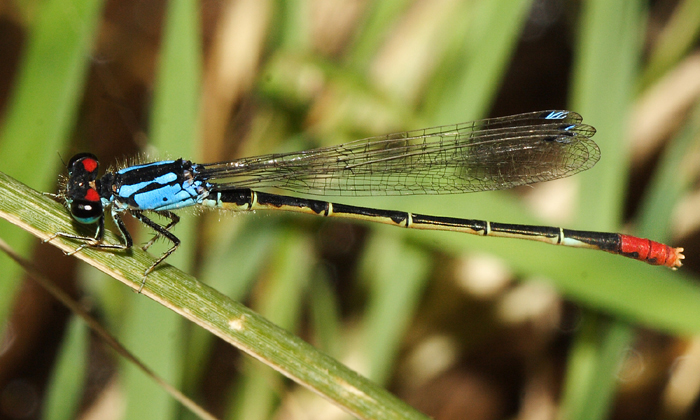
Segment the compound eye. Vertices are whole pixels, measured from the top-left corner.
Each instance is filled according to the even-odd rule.
[[[89,174],[91,179],[95,179],[97,176],[97,172],[99,165],[99,163],[96,156],[90,153],[81,153],[75,155],[69,160],[68,169],[69,176],[78,175],[82,175]]]
[[[83,224],[91,224],[97,222],[103,215],[103,209],[100,197],[96,190],[90,187],[82,198],[73,198],[70,204],[70,210],[71,214],[75,220]]]
[[[85,224],[91,224],[97,222],[103,215],[103,210],[101,202],[82,199],[74,199],[70,205],[70,211],[73,218],[80,223]]]

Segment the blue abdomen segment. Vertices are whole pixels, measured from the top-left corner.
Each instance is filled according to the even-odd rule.
[[[180,159],[174,161],[163,161],[142,165],[127,168],[117,172],[112,187],[114,192],[113,199],[127,205],[129,209],[159,211],[174,210],[198,204],[209,194],[209,184],[198,179],[196,168],[191,162]]]

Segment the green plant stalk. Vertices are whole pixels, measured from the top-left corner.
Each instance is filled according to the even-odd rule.
[[[79,318],[97,335],[117,353],[129,361],[154,382],[199,418],[213,420],[213,416],[158,375],[131,352],[126,348],[76,301],[47,278],[37,271],[36,266],[18,254],[4,241],[0,238],[0,249],[26,271],[29,277],[39,285],[55,299],[61,303],[73,313],[75,319]],[[64,340],[63,347],[52,376],[47,405],[44,411],[46,419],[74,418],[75,414],[68,411],[77,411],[80,397],[83,393],[81,389],[85,380],[85,364],[88,338],[86,333],[82,332],[78,333],[75,321],[70,323],[68,333]]]
[[[239,303],[235,302],[172,266],[164,264],[148,276],[143,294],[211,332],[298,383],[324,397],[348,412],[362,419],[428,419],[385,390],[321,352],[299,338],[284,330]],[[36,191],[0,172],[0,217],[44,240],[50,239],[55,231],[84,235],[90,235],[89,229],[76,229],[64,207],[46,195]],[[140,287],[143,272],[154,260],[153,256],[137,249],[121,252],[114,252],[87,248],[73,255],[136,290]],[[72,252],[76,246],[75,242],[56,237],[50,243],[66,252]],[[113,233],[107,232],[105,240],[111,243],[120,241]]]
[[[607,2],[603,0],[586,0],[582,5],[578,45],[574,61],[574,78],[572,84],[572,108],[581,112],[601,133],[596,138],[605,157],[594,171],[580,176],[580,197],[595,197],[595,200],[580,200],[578,221],[602,230],[617,229],[621,217],[626,178],[628,174],[629,160],[624,146],[625,122],[632,100],[638,63],[642,45],[640,34],[645,22],[643,1]],[[562,418],[584,420],[604,419],[608,417],[618,384],[613,370],[623,349],[632,343],[634,336],[633,327],[624,319],[614,319],[609,325],[593,321],[591,317],[586,317],[574,343],[568,365],[562,403]],[[621,282],[633,277],[620,273],[612,281]]]
[[[594,315],[589,318],[576,338],[576,342],[569,359],[560,419],[582,419],[591,420],[608,418],[616,388],[619,381],[618,372],[624,362],[625,350],[629,348],[635,336],[634,329],[628,325],[618,320],[603,319],[599,316]]]
[[[83,387],[86,379],[88,343],[88,329],[75,318],[71,319],[58,356],[48,389],[48,395],[44,418],[46,420],[63,420],[77,417]]]
[[[202,48],[200,44],[201,30],[199,26],[199,4],[194,0],[175,0],[167,3],[162,38],[160,45],[149,127],[149,150],[155,149],[155,156],[185,157],[196,160],[200,155],[198,146]],[[188,325],[177,315],[144,299],[134,299],[126,313],[120,335],[125,344],[162,375],[172,383],[184,384],[183,376],[190,360],[187,329]],[[125,418],[176,418],[176,406],[171,398],[163,392],[158,385],[139,372],[134,365],[124,363],[122,372],[123,388],[126,397]],[[177,228],[182,244],[169,263],[186,270],[194,266],[197,224],[198,220],[194,218],[184,218]],[[171,245],[168,241],[161,241],[150,250],[154,255],[162,252]],[[141,237],[151,233],[141,228]],[[145,318],[152,322],[142,322]]]
[[[645,89],[655,82],[680,61],[687,57],[700,35],[700,3],[696,0],[685,0],[678,3],[669,21],[658,35],[649,55],[648,63],[639,84],[640,88]]]
[[[36,12],[22,57],[22,62],[18,72],[14,77],[13,91],[7,109],[0,122],[0,168],[38,188],[48,188],[56,182],[55,174],[61,162],[56,152],[64,149],[75,121],[85,78],[90,60],[90,51],[95,39],[103,4],[102,0],[50,0],[37,3]],[[5,325],[4,321],[14,301],[16,282],[0,282],[0,325]],[[25,252],[30,248],[25,235],[0,227],[0,235],[16,249]],[[3,257],[0,261],[0,270],[6,278],[17,277],[20,272],[10,260]]]

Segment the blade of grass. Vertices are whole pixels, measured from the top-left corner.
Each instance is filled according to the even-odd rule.
[[[615,394],[615,386],[618,379],[617,373],[625,350],[633,339],[634,335],[632,328],[618,321],[603,320],[600,316],[594,316],[593,319],[589,318],[577,336],[569,361],[568,366],[562,407],[559,419],[584,419],[588,420],[608,418],[611,403]]]
[[[700,3],[696,0],[684,0],[677,5],[671,18],[657,38],[649,57],[649,62],[640,81],[640,86],[644,88],[652,84],[675,65],[692,49],[700,35]]]
[[[603,157],[595,170],[578,177],[581,184],[578,220],[597,229],[614,229],[619,225],[624,199],[629,158],[623,140],[634,87],[637,65],[641,55],[643,20],[643,7],[640,1],[616,2],[589,0],[582,4],[582,12],[577,53],[574,61],[573,108],[583,113],[598,130],[596,138]],[[622,348],[629,345],[634,335],[632,328],[620,319],[604,326],[587,318],[575,341],[566,375],[565,395],[562,404],[565,409],[563,419],[605,419],[610,411],[617,384],[613,370]],[[622,283],[630,274],[617,276],[610,281]]]
[[[361,23],[362,27],[355,32],[355,37],[351,50],[346,56],[348,63],[358,69],[366,69],[379,48],[386,38],[386,36],[405,10],[411,3],[407,0],[386,0],[379,2],[371,2],[366,4],[365,17]]]
[[[314,345],[333,357],[341,357],[343,345],[341,338],[342,326],[341,318],[342,320],[339,298],[332,284],[331,275],[325,268],[325,266],[319,266],[314,274],[309,292],[310,307],[311,329],[314,335]]]
[[[429,232],[410,230],[402,232],[406,237],[443,252],[458,255],[470,250],[490,253],[505,258],[515,271],[525,276],[543,276],[551,280],[558,290],[569,298],[586,306],[602,310],[632,322],[663,331],[684,335],[697,334],[700,330],[700,286],[695,278],[682,268],[676,271],[661,267],[656,267],[619,256],[597,251],[567,248],[531,242],[496,238],[486,238],[448,232]],[[353,200],[353,204],[408,210],[430,214],[429,210],[459,208],[459,212],[441,210],[438,214],[446,216],[479,218],[488,215],[484,209],[493,208],[500,216],[511,215],[512,219],[505,218],[497,221],[522,221],[523,215],[517,212],[518,206],[511,203],[511,208],[499,208],[502,197],[495,197],[491,194],[480,194],[477,201],[458,195],[432,198],[427,202],[423,197],[379,198]],[[578,224],[565,227],[585,229],[589,227]],[[388,226],[378,226],[374,229],[395,229]],[[525,219],[524,222],[537,221]]]
[[[497,92],[498,87],[517,42],[532,2],[531,0],[498,0],[476,2],[475,6],[467,3],[462,7],[463,15],[451,17],[451,22],[466,22],[464,31],[456,30],[451,32],[447,41],[451,44],[442,67],[434,76],[435,80],[432,85],[431,91],[427,93],[426,105],[424,111],[432,124],[443,124],[478,118],[486,113]]]
[[[201,68],[201,53],[199,19],[199,3],[193,0],[174,0],[168,2],[159,59],[158,73],[156,79],[151,120],[150,147],[158,152],[167,153],[171,158],[182,157],[196,159],[198,132]],[[185,325],[180,317],[149,301],[142,299],[131,299],[131,305],[120,331],[121,340],[151,367],[171,383],[181,384],[186,364]],[[131,364],[124,364],[123,385],[126,396],[126,418],[167,418],[176,416],[174,401],[150,380]],[[184,218],[177,226],[177,235],[182,243],[177,252],[172,255],[171,263],[186,270],[194,266],[197,218]],[[164,251],[172,245],[167,241],[162,241],[150,249],[154,256]]]
[[[289,331],[297,331],[301,313],[304,307],[304,297],[311,275],[311,271],[315,263],[313,253],[313,245],[309,237],[289,228],[282,232],[278,238],[275,251],[268,263],[265,278],[259,286],[264,292],[256,294],[254,305],[262,315],[282,328]],[[232,390],[227,419],[262,420],[270,418],[275,409],[284,385],[281,376],[259,365],[245,364],[245,376]]]
[[[642,203],[639,219],[640,231],[649,236],[665,240],[669,237],[670,224],[673,208],[692,185],[696,173],[695,164],[690,157],[697,156],[700,148],[700,101],[691,113],[686,126],[670,142],[661,158],[658,166]]]
[[[200,277],[201,281],[234,300],[242,300],[247,296],[261,269],[267,263],[269,251],[277,237],[278,226],[274,223],[253,223],[250,218],[242,217],[235,220],[217,220],[217,232],[220,239],[215,247],[209,247],[207,251],[208,255],[203,264]],[[195,392],[200,384],[208,366],[207,360],[211,355],[211,348],[215,338],[205,330],[199,329],[194,329],[189,332],[190,338],[187,353],[187,362],[185,368],[184,387]],[[234,224],[243,227],[236,229],[230,229]],[[222,275],[222,273],[236,273],[235,276]]]
[[[348,412],[362,419],[425,419],[427,418],[385,390],[336,361],[242,305],[231,300],[193,278],[171,266],[165,264],[149,275],[143,294],[199,325],[293,380],[336,404]],[[77,231],[61,205],[0,172],[0,217],[5,219],[42,239],[49,239],[55,231],[87,235],[85,230]],[[154,261],[154,257],[137,249],[113,253],[87,248],[74,255],[137,291],[144,271]],[[50,243],[67,252],[74,251],[76,243],[57,238]],[[113,244],[120,240],[108,231],[105,240]]]
[[[99,20],[103,2],[99,0],[50,0],[41,3],[28,38],[27,46],[0,134],[0,168],[38,188],[49,190],[56,182],[57,168],[60,162],[56,155],[57,151],[63,150],[75,119],[81,91],[90,59],[90,52]],[[27,253],[30,244],[29,238],[23,233],[0,226],[0,236],[21,253]],[[0,319],[4,319],[12,302],[18,282],[14,281],[0,282]],[[6,278],[13,278],[21,273],[8,258],[0,257],[0,269]]]
[[[580,198],[578,207],[578,221],[597,229],[613,229],[619,226],[624,198],[629,162],[625,139],[628,115],[634,90],[637,64],[641,55],[641,35],[644,24],[641,1],[607,2],[603,0],[590,0],[583,3],[583,7],[577,52],[574,62],[574,79],[572,83],[572,108],[585,115],[586,121],[597,129],[596,140],[601,149],[602,158],[595,168],[576,177],[581,184]]]
[[[71,318],[50,380],[47,389],[49,393],[47,400],[43,418],[49,420],[76,419],[80,402],[87,375],[87,368],[86,364],[88,349],[88,330],[75,318]]]
[[[279,24],[272,27],[279,28],[279,45],[282,49],[291,50],[302,54],[308,53],[312,46],[312,36],[311,15],[310,10],[312,6],[310,1],[304,0],[287,0],[278,2],[278,10]]]
[[[0,238],[0,249],[24,269],[32,278],[36,282],[58,301],[71,310],[73,314],[82,319],[84,323],[116,352],[135,366],[157,383],[176,400],[180,402],[199,418],[211,420],[215,418],[155,373],[133,354],[129,351],[77,302],[65,292],[41,274],[33,264],[19,255]],[[52,379],[52,386],[48,388],[51,393],[47,411],[49,416],[60,415],[67,416],[69,411],[77,411],[79,400],[83,392],[77,382],[82,382],[79,374],[85,371],[84,362],[86,358],[87,349],[83,350],[79,346],[87,346],[87,337],[84,333],[73,328],[76,324],[72,323],[71,330],[64,341],[68,343],[69,348],[62,351],[61,359]],[[73,403],[74,407],[69,406]]]
[[[363,268],[363,275],[370,284],[370,293],[368,306],[363,321],[364,325],[363,350],[367,365],[367,376],[378,383],[386,383],[390,378],[402,339],[416,309],[423,291],[430,277],[430,255],[424,250],[406,243],[398,230],[390,234],[373,234],[366,248],[362,262]]]

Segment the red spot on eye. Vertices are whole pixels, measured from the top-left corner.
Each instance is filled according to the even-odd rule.
[[[97,191],[96,190],[91,188],[87,191],[84,198],[89,201],[99,201],[100,199],[100,197]]]
[[[98,166],[98,162],[94,159],[88,158],[82,159],[82,163],[84,167],[87,172],[93,172]]]

